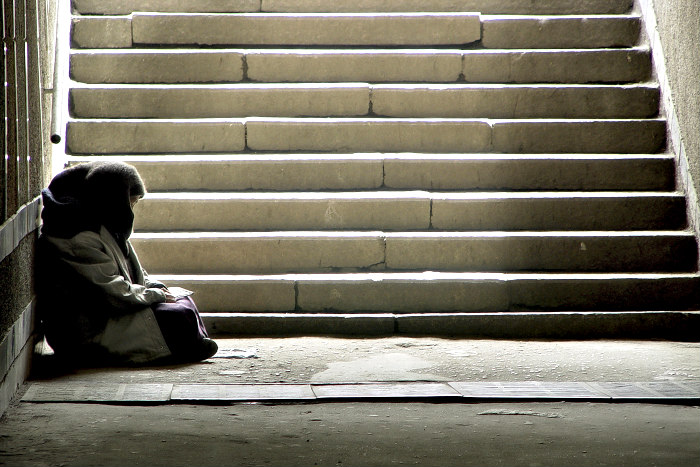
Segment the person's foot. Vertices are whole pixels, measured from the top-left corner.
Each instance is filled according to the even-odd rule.
[[[209,358],[216,354],[218,350],[218,346],[215,341],[209,338],[204,338],[200,343],[199,351],[197,356],[199,360],[204,360]]]

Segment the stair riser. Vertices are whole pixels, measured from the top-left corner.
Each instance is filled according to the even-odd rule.
[[[541,86],[536,87],[454,86],[390,86],[346,85],[326,86],[234,86],[203,88],[199,87],[157,88],[75,88],[70,91],[72,115],[79,118],[229,118],[253,116],[285,117],[310,116],[324,117],[369,116],[370,109],[377,116],[396,117],[441,118],[644,118],[657,116],[659,103],[659,90],[653,87],[563,87]]]
[[[83,88],[70,90],[72,114],[79,118],[231,118],[252,116],[289,117],[301,116],[336,117],[368,115],[370,103],[370,87],[365,85],[347,85],[343,86],[305,87],[246,86],[237,88],[186,88],[174,89],[152,88],[91,89]]]
[[[683,196],[663,196],[547,198],[525,198],[455,199],[424,196],[393,198],[388,194],[385,198],[353,199],[336,197],[303,199],[242,197],[227,199],[146,198],[136,209],[136,229],[143,231],[210,231],[336,230],[425,230],[430,229],[476,231],[499,230],[623,230],[676,229],[685,227],[685,204]]]
[[[492,158],[486,156],[471,158],[465,156],[430,159],[411,158],[407,155],[385,159],[379,153],[373,157],[348,159],[342,157],[302,155],[296,160],[289,155],[289,160],[259,158],[263,160],[206,160],[180,161],[171,159],[151,162],[141,160],[128,162],[136,167],[150,191],[197,191],[201,190],[228,191],[260,190],[275,191],[364,190],[385,188],[396,189],[443,190],[566,190],[572,191],[609,190],[674,191],[674,159],[666,156],[639,158],[568,158],[558,159],[554,156],[537,158],[531,156]]]
[[[182,230],[186,231],[209,230],[219,231],[232,230],[242,231],[356,229],[380,229],[399,230],[428,229],[430,218],[430,199],[415,198],[375,200],[309,199],[296,200],[274,199],[249,199],[235,200],[206,200],[194,201],[145,199],[137,208],[135,228],[139,230]]]
[[[89,83],[189,83],[236,82],[244,79],[243,60],[244,54],[240,51],[193,50],[187,51],[165,50],[156,51],[104,52],[73,52],[70,57],[70,76],[75,81]]]
[[[564,202],[555,198],[534,199],[472,200],[467,202],[453,199],[434,199],[432,204],[431,227],[440,230],[616,230],[675,229],[685,227],[685,203],[683,197],[613,197],[611,198],[574,198]]]
[[[225,191],[244,191],[248,190],[269,191],[366,190],[381,188],[383,181],[383,164],[381,159],[357,160],[343,158],[320,160],[312,159],[291,161],[277,160],[257,161],[253,160],[241,161],[230,160],[219,162],[130,162],[139,172],[149,191],[185,191],[202,190]]]
[[[325,46],[332,45],[355,46],[435,46],[471,44],[480,40],[483,47],[495,49],[552,48],[594,48],[630,47],[638,44],[640,29],[640,18],[635,16],[599,16],[563,17],[551,16],[529,17],[502,17],[455,12],[457,13],[367,14],[297,14],[291,15],[271,13],[229,14],[170,14],[136,13],[130,16],[73,17],[73,44],[79,48],[128,48],[135,45],[284,45]]]
[[[292,314],[209,313],[202,316],[209,333],[218,336],[249,335],[352,335],[367,336],[403,334],[417,336],[454,336],[475,338],[520,339],[660,339],[684,341],[697,341],[696,330],[700,324],[700,313],[690,312],[644,311],[646,312],[543,312],[459,313],[389,314],[385,313],[367,314]]]
[[[489,161],[463,160],[442,161],[387,159],[384,164],[384,186],[396,189],[467,190],[570,190],[574,191],[603,190],[673,190],[675,185],[673,159],[600,159],[596,160],[556,159],[554,155],[546,159],[528,159],[523,155],[523,159],[494,160]]]
[[[293,119],[251,118],[207,121],[167,120],[77,120],[68,123],[66,143],[68,151],[75,154],[210,153],[215,152],[275,151],[374,152],[470,153],[491,152],[516,153],[656,153],[665,146],[666,129],[665,120],[530,120],[390,119]]]
[[[177,121],[142,122],[134,121],[102,121],[91,121],[69,122],[67,128],[66,146],[68,152],[88,154],[106,154],[110,153],[123,154],[164,153],[234,152],[243,151],[245,147],[245,126],[243,121],[209,121],[199,122]]]
[[[356,236],[321,237],[301,236],[276,236],[207,239],[203,238],[177,239],[150,238],[145,233],[132,240],[144,266],[150,273],[189,274],[274,274],[296,272],[322,273],[326,272],[384,270],[388,271],[415,270],[454,271],[577,271],[644,272],[661,271],[690,272],[697,266],[695,242],[693,236],[608,237],[578,236],[574,237],[506,236],[431,237],[366,235]]]
[[[231,276],[227,279],[213,280],[207,278],[189,279],[184,276],[160,276],[166,283],[194,289],[198,306],[202,312],[253,312],[324,313],[329,312],[362,313],[371,312],[404,314],[419,313],[532,311],[643,310],[680,310],[697,308],[699,304],[697,299],[698,277],[602,278],[575,278],[535,277],[528,279],[523,277],[507,279],[507,275],[495,274],[491,280],[485,272],[482,279],[426,280],[346,280],[290,278],[279,277],[270,280],[240,279]]]
[[[247,123],[247,145],[250,150],[273,151],[327,151],[348,152],[367,151],[390,152],[453,152],[466,153],[495,151],[504,153],[541,152],[597,153],[606,152],[631,153],[655,153],[665,144],[665,122],[660,120],[636,121],[499,121],[419,120],[409,121],[373,120],[371,126],[361,120],[311,121],[249,119]]]
[[[482,47],[494,49],[563,48],[594,48],[631,47],[637,44],[639,37],[641,20],[635,16],[619,17],[613,16],[609,17],[567,18],[546,17],[541,19],[526,17],[516,17],[482,16]]]
[[[178,51],[165,49],[160,51],[100,52],[74,52],[70,59],[71,76],[74,80],[87,83],[187,83],[238,82],[246,78],[258,82],[419,82],[446,83],[463,81],[477,83],[543,83],[632,82],[647,80],[650,74],[650,59],[648,50],[634,49],[629,50],[527,51],[451,51],[437,50],[425,51],[353,50],[341,51],[289,50],[285,51],[245,50],[216,51],[212,50]]]
[[[629,0],[539,0],[534,3],[530,0],[503,0],[486,2],[480,0],[395,0],[390,2],[371,0],[334,1],[330,2],[323,0],[209,0],[194,2],[187,0],[174,1],[170,0],[74,0],[73,5],[76,11],[82,14],[96,14],[121,15],[139,11],[180,12],[272,12],[403,12],[414,11],[418,12],[477,11],[486,14],[617,14],[629,12],[633,2]]]
[[[323,0],[262,0],[262,11],[295,12],[321,12],[326,11],[335,12],[370,11],[477,11],[483,14],[612,14],[627,13],[633,4],[630,0],[539,0],[535,3],[531,0],[413,0],[384,1],[370,0],[335,0],[331,2]]]
[[[369,45],[373,46],[390,45],[452,45],[472,43],[480,39],[481,27],[478,14],[470,13],[439,14],[384,15],[287,15],[281,14],[219,15],[176,15],[134,14],[132,18],[133,44],[163,44],[250,45]]]

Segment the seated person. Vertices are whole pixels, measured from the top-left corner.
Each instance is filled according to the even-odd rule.
[[[134,167],[120,162],[90,162],[71,167],[58,174],[43,192],[42,225],[37,256],[37,309],[47,341],[57,356],[76,363],[105,364],[127,364],[193,362],[210,358],[219,348],[209,337],[194,303],[189,297],[177,298],[161,283],[150,279],[140,263],[129,240],[133,227],[133,207],[146,192],[143,182]]]

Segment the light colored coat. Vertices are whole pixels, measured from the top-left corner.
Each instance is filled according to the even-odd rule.
[[[58,306],[61,299],[77,309],[82,320],[93,320],[103,329],[92,336],[71,336],[71,339],[86,339],[78,344],[96,345],[118,359],[138,363],[169,356],[170,353],[150,305],[166,301],[165,292],[156,286],[163,284],[150,280],[141,265],[131,245],[127,242],[130,252],[131,270],[126,258],[113,237],[106,228],[102,227],[100,232],[84,231],[69,239],[42,236],[55,261],[67,270],[75,272],[80,279],[87,279],[92,296],[101,295],[105,298],[91,309],[89,303],[75,306],[81,297],[81,291],[76,289],[76,284],[65,283],[64,277],[49,277],[51,296],[44,299],[44,313],[51,313],[51,309],[65,310],[67,306]],[[61,319],[55,315],[54,320]]]

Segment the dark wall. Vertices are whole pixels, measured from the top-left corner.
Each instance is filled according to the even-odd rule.
[[[0,73],[6,85],[0,90],[0,150],[3,156],[0,160],[0,340],[9,328],[32,302],[34,295],[33,268],[35,244],[37,233],[35,220],[40,192],[50,175],[50,145],[47,138],[49,134],[53,64],[54,22],[55,0],[1,0],[3,44]]]

